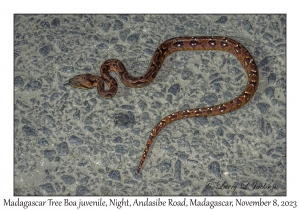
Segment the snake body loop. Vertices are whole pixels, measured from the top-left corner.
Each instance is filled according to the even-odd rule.
[[[162,43],[156,50],[152,57],[149,67],[143,76],[139,77],[134,77],[128,74],[128,73],[122,62],[116,59],[109,59],[103,63],[100,69],[100,76],[88,74],[79,75],[71,79],[68,83],[73,87],[87,89],[97,87],[99,95],[107,99],[113,97],[116,93],[118,88],[116,80],[109,74],[110,70],[116,72],[121,80],[126,86],[134,88],[141,88],[151,83],[155,78],[162,65],[165,58],[170,54],[177,51],[192,50],[219,50],[229,52],[235,55],[245,69],[248,77],[248,81],[244,90],[239,96],[225,103],[207,107],[184,110],[171,114],[165,117],[158,123],[156,125],[151,132],[138,167],[136,171],[136,175],[140,171],[148,153],[152,143],[161,130],[166,126],[172,122],[185,118],[212,116],[223,114],[233,111],[245,105],[254,95],[258,87],[259,77],[258,69],[253,57],[245,47],[238,42],[230,38],[215,36],[202,36],[198,37],[178,37],[172,38]],[[108,87],[105,91],[105,82]]]

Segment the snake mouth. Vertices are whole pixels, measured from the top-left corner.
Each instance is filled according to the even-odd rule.
[[[72,82],[69,82],[69,85],[74,88],[84,89],[87,90],[85,89],[90,89],[90,88],[85,86],[81,84],[79,85]]]
[[[77,76],[69,80],[69,85],[74,88],[85,89],[90,89],[94,87],[92,82],[87,78],[86,77],[85,75],[81,75]]]

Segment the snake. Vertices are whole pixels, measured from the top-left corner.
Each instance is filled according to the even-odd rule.
[[[112,71],[116,72],[123,84],[132,88],[141,88],[151,83],[156,77],[166,57],[172,53],[179,51],[196,50],[218,50],[228,52],[234,55],[240,61],[246,72],[247,76],[247,83],[242,93],[232,100],[216,105],[200,108],[189,109],[175,112],[163,118],[155,125],[150,134],[135,174],[138,174],[141,169],[145,161],[151,145],[162,129],[171,123],[178,120],[188,118],[210,116],[214,116],[231,112],[244,106],[254,95],[258,87],[259,79],[259,75],[258,68],[253,57],[245,47],[237,41],[228,37],[218,36],[188,36],[184,37],[175,37],[167,40],[158,46],[152,57],[148,68],[144,75],[139,77],[132,76],[130,75],[121,61],[117,59],[111,59],[104,61],[100,68],[100,75],[85,74],[79,75],[69,80],[69,84],[74,88],[89,89],[96,87],[99,95],[104,98],[111,98],[116,94],[118,87],[116,80],[109,74]]]

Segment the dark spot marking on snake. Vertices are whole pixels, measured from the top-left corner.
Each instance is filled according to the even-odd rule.
[[[157,75],[157,72],[153,72],[152,75],[153,80]]]
[[[251,95],[248,93],[244,92],[244,95],[247,100],[249,100],[249,99]]]
[[[190,113],[186,110],[185,110],[182,115],[186,117],[190,115]]]
[[[254,87],[251,83],[250,85],[247,86],[246,91],[249,92],[253,91]]]
[[[178,41],[173,44],[175,47],[181,47],[185,44],[181,41]]]
[[[155,52],[153,60],[155,63],[159,62],[161,57],[161,53],[162,52],[159,51]]]
[[[256,86],[258,84],[256,83],[258,82],[252,81],[248,84],[251,85]]]
[[[165,126],[166,124],[166,122],[164,121],[162,121],[160,122],[162,126]]]
[[[113,64],[113,65],[117,70],[118,67],[117,62],[116,60]]]
[[[226,107],[222,105],[223,106],[220,106],[219,110],[220,112],[224,112],[227,108]]]
[[[167,52],[168,54],[168,48],[162,48],[161,50],[163,57]]]
[[[193,41],[190,41],[189,45],[193,47],[197,47],[196,46],[201,44],[202,43],[195,40],[191,40]]]
[[[110,66],[108,65],[103,65],[103,68],[100,68],[104,70],[102,71],[107,71],[108,72],[110,68]]]
[[[212,46],[216,46],[216,41],[215,40],[211,40],[207,42]]]
[[[177,115],[173,114],[171,116],[170,114],[170,119],[173,120],[177,118]]]
[[[158,131],[162,128],[160,127],[162,126],[158,125],[156,127],[155,125],[155,130]]]
[[[212,112],[213,111],[209,108],[206,112],[208,113],[206,114],[211,114]]]
[[[223,42],[223,40],[220,42],[222,47],[224,47],[228,46],[228,42],[224,40]]]
[[[244,59],[245,63],[245,66],[248,66],[250,62],[250,58],[248,57]]]
[[[254,70],[250,70],[252,71],[250,73],[257,76],[258,75],[258,71]]]
[[[242,104],[242,101],[239,99],[237,99],[236,103],[238,106]]]
[[[199,110],[201,109],[197,109],[195,112],[196,115],[201,115],[203,113]]]
[[[241,49],[240,45],[236,45],[238,46],[234,47],[235,51],[239,54],[241,53]]]

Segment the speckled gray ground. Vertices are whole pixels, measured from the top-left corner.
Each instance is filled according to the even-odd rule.
[[[14,185],[15,195],[214,195],[286,195],[286,15],[15,15],[14,30],[14,89],[15,93],[14,100]],[[88,72],[98,74],[102,62],[110,58],[117,58],[123,62],[131,74],[139,76],[145,72],[152,54],[158,45],[168,38],[188,35],[214,35],[231,37],[242,43],[253,54],[260,71],[260,87],[254,98],[243,108],[228,114],[214,117],[180,120],[168,126],[160,133],[140,174],[134,174],[149,134],[153,126],[164,116],[182,109],[201,107],[227,101],[238,95],[244,87],[246,79],[243,68],[234,56],[228,53],[216,51],[180,52],[169,55],[155,81],[150,85],[141,89],[128,88],[119,82],[119,91],[113,99],[103,99],[98,96],[96,89],[87,91],[72,88],[66,84],[68,80],[76,75]],[[216,183],[237,186],[237,190],[229,189],[219,189]],[[255,183],[272,186],[272,189],[251,189]],[[246,183],[250,183],[247,188],[242,188]]]

